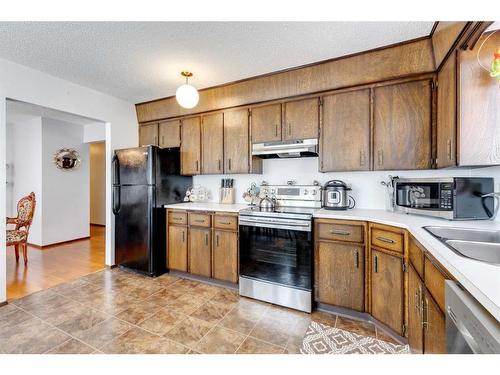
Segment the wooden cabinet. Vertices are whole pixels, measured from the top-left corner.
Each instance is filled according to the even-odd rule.
[[[326,242],[322,241],[317,244],[317,286],[318,290],[317,299],[319,302],[347,308],[359,311],[364,311],[364,246],[355,244],[335,242]]]
[[[364,242],[365,232],[364,226],[359,225],[355,225],[348,223],[336,221],[326,220],[317,220],[316,224],[316,228],[317,238],[320,240],[325,240],[342,241],[362,243]]]
[[[224,171],[229,174],[240,173],[250,173],[249,152],[249,139],[248,116],[248,109],[243,109],[241,110],[235,110],[224,112],[224,145],[225,149],[224,158]]]
[[[181,120],[173,120],[171,121],[160,122],[158,126],[159,138],[159,147],[163,148],[167,148],[180,147],[181,143]]]
[[[403,258],[371,248],[371,253],[371,315],[375,318],[401,335],[403,335],[404,312],[403,275]]]
[[[370,170],[370,126],[371,122],[370,107],[370,89],[360,90],[329,95],[322,98],[322,125],[320,137],[320,168],[321,172],[338,171]]]
[[[181,146],[181,174],[186,175],[192,175],[199,174],[201,169],[200,161],[201,159],[201,130],[200,117],[194,117],[190,118],[182,119],[181,134],[182,139]]]
[[[378,87],[374,88],[374,135],[373,139],[374,149],[374,170],[402,170],[427,169],[431,168],[432,150],[432,80],[424,80],[401,83]]]
[[[158,124],[154,123],[156,124],[140,125],[139,128],[139,145],[140,147],[152,145],[158,145]]]
[[[446,354],[446,328],[445,315],[439,308],[436,302],[426,289],[423,301],[423,309],[424,345],[424,353],[436,354],[439,353]]]
[[[451,167],[456,164],[456,135],[457,86],[456,55],[452,54],[445,62],[437,77],[438,81],[437,96],[437,121],[436,150],[436,164],[437,168]]]
[[[423,353],[423,331],[422,327],[423,317],[423,303],[422,305],[424,291],[425,289],[423,283],[414,267],[411,264],[408,269],[408,343],[412,352],[419,353]]]
[[[282,140],[298,140],[303,139],[318,138],[319,126],[319,98],[309,98],[284,103],[284,118],[282,134]]]
[[[188,270],[187,241],[188,237],[187,232],[188,230],[186,226],[169,225],[168,230],[167,260],[167,268],[174,270],[182,271],[186,272]]]
[[[189,227],[189,234],[189,272],[193,274],[207,277],[211,277],[211,230],[203,228]]]
[[[233,231],[218,230],[214,230],[212,260],[213,258],[212,269],[212,277],[216,279],[233,283],[238,283],[238,233]]]
[[[202,174],[222,174],[223,172],[224,155],[223,134],[224,134],[223,127],[223,113],[215,113],[217,114],[204,115],[202,118],[201,134],[202,150]]]
[[[376,247],[403,254],[404,251],[405,231],[399,228],[378,224],[370,224],[370,231],[371,245]]]
[[[276,141],[280,141],[282,138],[282,114],[281,103],[276,104],[254,107],[251,110],[252,143],[259,143]]]

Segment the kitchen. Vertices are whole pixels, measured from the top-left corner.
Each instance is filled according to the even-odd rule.
[[[398,354],[387,361],[392,370],[398,362],[428,364],[436,359],[449,369],[452,357],[488,365],[499,356],[435,356],[431,354],[500,354],[500,217],[497,213],[500,202],[499,22],[477,21],[367,22],[150,22],[76,22],[17,25],[0,23],[10,47],[0,46],[0,80],[2,97],[99,120],[106,127],[106,212],[105,267],[20,298],[8,299],[0,260],[0,354],[29,353],[55,359],[54,354],[252,354],[217,358],[252,362],[257,354],[275,354],[265,358],[277,365],[298,363],[295,372],[304,366],[349,365],[366,359],[342,354]],[[169,365],[205,364],[206,356],[160,356]],[[21,40],[45,45],[37,54],[54,50],[54,59],[32,58]],[[90,43],[96,45],[92,59],[69,62]],[[168,58],[199,49],[199,56],[169,64]],[[116,360],[117,356],[85,356],[99,364]],[[159,356],[137,357],[137,363],[154,362]],[[83,42],[76,53],[68,52],[80,37]],[[113,41],[115,54],[101,53]],[[296,356],[292,354],[341,354],[334,356]],[[0,112],[0,134],[4,127],[4,114]],[[325,40],[311,43],[321,33]],[[23,65],[23,53],[32,64]],[[260,57],[248,65],[252,54]]]
[[[498,196],[495,190],[496,169],[448,169],[452,167],[493,166],[498,163],[495,130],[498,126],[498,87],[477,64],[482,48],[497,45],[500,39],[486,24],[437,22],[430,37],[303,67],[200,91],[200,100],[183,105],[180,95],[137,104],[140,147],[175,148],[179,175],[193,177],[178,188],[171,204],[158,204],[167,210],[158,213],[162,233],[159,248],[162,273],[169,270],[171,275],[237,289],[240,295],[309,313],[317,309],[372,322],[416,353],[499,353],[498,292],[491,281],[498,280],[498,223],[494,221]],[[398,62],[399,56],[406,56],[406,65],[377,64],[373,61]],[[361,77],[348,74],[371,61]],[[358,178],[357,188],[339,179],[339,174],[348,181]],[[478,118],[478,103],[489,113]],[[306,87],[298,85],[304,75],[310,77]],[[490,81],[478,83],[477,72]],[[471,311],[476,311],[473,324],[467,319]],[[193,73],[181,72],[188,83]],[[253,90],[269,84],[270,91]],[[395,171],[402,177],[386,175]],[[373,176],[366,171],[381,171]],[[492,134],[487,141],[482,134]]]

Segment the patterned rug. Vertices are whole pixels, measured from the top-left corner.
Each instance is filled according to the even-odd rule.
[[[359,335],[354,333],[315,322],[311,322],[302,343],[302,346],[300,350],[302,354],[409,354],[410,352],[408,345],[397,345],[376,339],[376,338]]]

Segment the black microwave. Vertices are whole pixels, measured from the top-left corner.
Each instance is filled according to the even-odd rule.
[[[494,216],[495,198],[487,195],[494,192],[494,179],[489,177],[446,177],[438,178],[394,179],[394,205],[396,210],[408,213],[426,215],[444,218],[450,220],[490,219]]]

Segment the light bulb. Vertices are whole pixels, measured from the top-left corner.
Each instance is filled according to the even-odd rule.
[[[194,108],[198,104],[199,100],[199,94],[196,88],[186,83],[178,87],[176,91],[176,99],[179,105],[184,108],[189,109]]]

